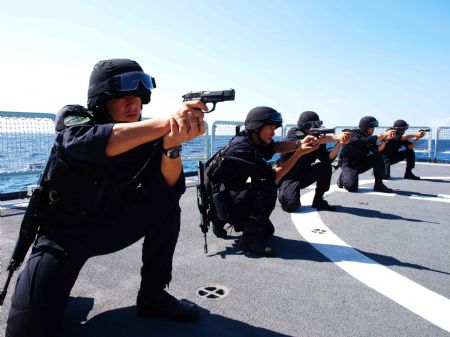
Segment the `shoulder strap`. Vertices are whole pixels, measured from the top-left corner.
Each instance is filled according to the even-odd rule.
[[[92,125],[95,123],[93,114],[84,107],[80,105],[66,105],[58,111],[55,120],[55,128],[56,132],[62,131],[68,127],[72,126],[81,125]]]

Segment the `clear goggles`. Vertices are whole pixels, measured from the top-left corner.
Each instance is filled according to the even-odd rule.
[[[309,121],[305,123],[305,128],[308,129],[315,128],[319,128],[323,125],[323,121],[319,120],[320,121]]]
[[[128,72],[117,75],[112,78],[112,87],[114,91],[119,92],[124,92],[133,91],[138,88],[140,83],[147,89],[150,90],[156,88],[156,83],[154,78],[147,74],[141,71],[131,71],[133,72]]]

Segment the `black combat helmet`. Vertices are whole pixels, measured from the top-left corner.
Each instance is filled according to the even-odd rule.
[[[300,114],[297,124],[297,127],[302,131],[313,128],[319,128],[321,127],[323,123],[320,119],[318,115],[318,114],[313,111],[305,111]]]
[[[410,127],[409,126],[405,120],[398,119],[400,120],[396,120],[393,125],[394,128],[400,128],[404,130],[406,130]]]
[[[245,120],[245,129],[250,131],[252,130],[256,130],[260,128],[265,125],[275,125],[278,127],[282,127],[282,118],[281,114],[274,109],[269,107],[261,106],[260,107],[256,107],[250,110]]]
[[[373,127],[374,128],[379,126],[379,124],[376,118],[371,116],[367,116],[360,119],[359,126],[361,128],[368,129]]]
[[[140,96],[143,104],[149,104],[152,89],[156,88],[155,79],[144,72],[140,65],[135,61],[128,59],[110,59],[100,61],[95,65],[91,74],[89,82],[88,97],[88,110],[101,109],[106,101],[112,98],[118,98],[130,95]]]

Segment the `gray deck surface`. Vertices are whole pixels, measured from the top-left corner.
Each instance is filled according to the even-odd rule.
[[[139,280],[141,241],[117,253],[93,258],[85,265],[73,289],[60,336],[103,336],[114,337],[167,336],[369,336],[450,336],[450,330],[438,326],[352,276],[339,266],[339,262],[354,262],[352,253],[342,253],[344,248],[354,252],[350,247],[321,244],[331,255],[337,252],[338,260],[332,261],[320,253],[302,236],[294,224],[290,214],[283,212],[278,203],[271,217],[276,229],[275,235],[270,242],[276,253],[275,258],[260,258],[240,252],[235,242],[237,234],[232,232],[229,239],[217,239],[212,232],[208,233],[208,254],[203,253],[203,239],[199,227],[195,188],[190,187],[181,199],[182,227],[174,259],[173,278],[169,292],[180,298],[187,298],[201,307],[201,321],[194,323],[175,323],[159,318],[138,318],[135,313],[135,301]],[[420,181],[403,180],[404,163],[392,167],[393,180],[384,183],[395,190],[395,197],[369,193],[373,184],[361,185],[370,189],[355,193],[334,191],[325,197],[331,204],[338,205],[338,212],[319,212],[320,219],[326,227],[325,235],[332,233],[369,259],[372,266],[380,265],[429,290],[443,301],[445,309],[450,305],[450,204],[446,198],[450,198],[450,166],[418,163],[414,171],[417,175],[432,178]],[[14,246],[24,207],[20,200],[2,203],[0,222],[0,281],[2,286],[5,279],[5,270]],[[228,293],[224,298],[210,299],[196,295],[196,289],[208,285],[223,287]],[[17,275],[15,275],[0,315],[0,336],[3,336],[13,288]],[[300,230],[304,220],[317,215],[305,201],[297,216]],[[387,287],[392,286],[394,294],[408,289],[399,289],[386,278]],[[369,172],[361,175],[360,180],[373,178]],[[417,293],[408,293],[407,298],[414,299]],[[336,180],[338,171],[333,176],[332,185]],[[428,309],[439,311],[440,306]],[[308,188],[302,194],[313,190]],[[447,314],[450,323],[450,310]]]

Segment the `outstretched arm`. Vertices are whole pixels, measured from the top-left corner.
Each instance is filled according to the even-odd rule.
[[[346,132],[340,133],[342,134],[332,136],[330,137],[334,137],[333,141],[338,141],[337,143],[329,153],[329,160],[332,161],[336,158],[343,144],[348,144],[351,138],[351,133]]]
[[[377,138],[382,141],[378,146],[378,152],[380,152],[384,150],[386,142],[391,139],[395,138],[396,134],[395,130],[389,130],[382,134],[378,134]]]
[[[281,164],[275,168],[275,182],[278,183],[284,175],[288,173],[292,168],[300,157],[304,155],[313,151],[317,150],[320,144],[318,143],[316,138],[312,136],[308,136],[299,143],[299,147],[289,159]]]
[[[424,131],[420,131],[414,134],[408,135],[406,135],[402,136],[402,140],[409,140],[410,139],[415,138],[415,140],[410,144],[408,146],[409,149],[414,149],[419,141],[419,140],[425,136],[425,132]],[[405,136],[405,139],[404,138]]]

